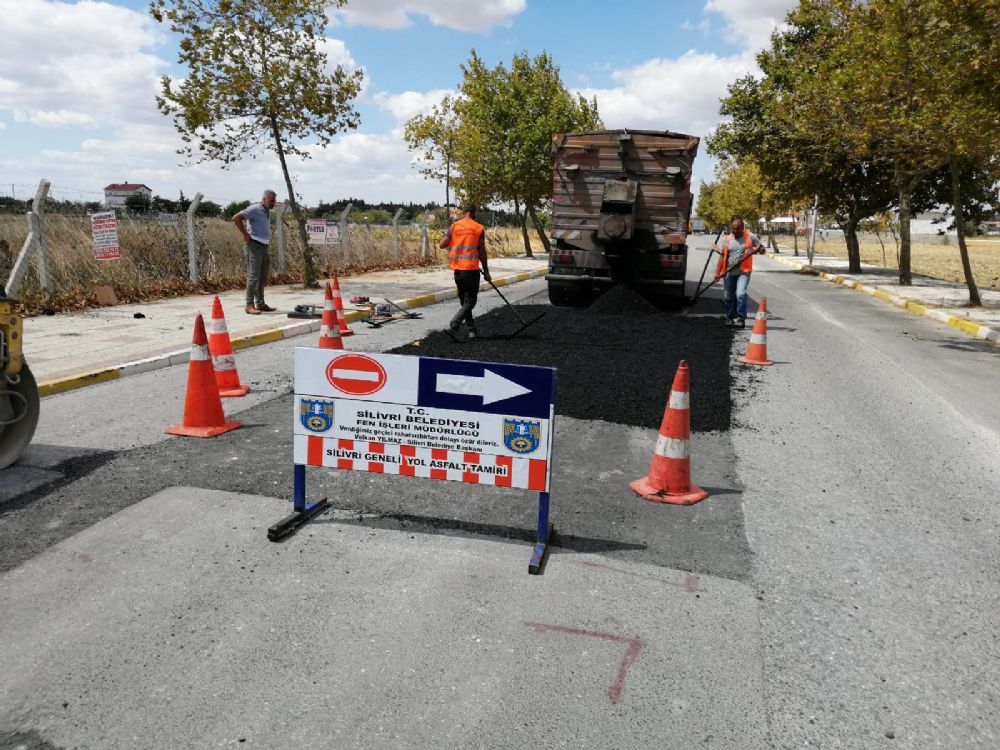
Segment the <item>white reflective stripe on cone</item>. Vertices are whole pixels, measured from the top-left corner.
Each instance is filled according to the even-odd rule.
[[[766,334],[751,334],[750,340],[750,344],[756,344],[761,345],[766,344]]]
[[[212,359],[207,345],[197,344],[193,344],[191,351],[190,360],[195,361],[209,361]]]
[[[216,371],[224,371],[235,370],[235,357],[232,353],[227,355],[218,355],[213,357],[213,366]]]
[[[670,438],[660,434],[654,449],[655,454],[666,458],[677,459],[685,459],[690,458],[690,445],[689,440]]]
[[[331,328],[327,326],[321,326],[320,333],[321,336],[332,337],[339,337],[339,329],[335,327]]]
[[[683,391],[671,391],[668,402],[668,408],[682,410],[689,410],[689,392]]]
[[[331,310],[331,311],[335,310],[334,302],[331,298],[331,300],[325,300],[324,303],[324,310]]]
[[[228,331],[225,319],[223,318],[216,319],[212,317],[207,324],[207,332],[210,334],[216,334],[227,333]]]

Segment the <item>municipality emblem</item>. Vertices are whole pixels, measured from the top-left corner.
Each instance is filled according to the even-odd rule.
[[[535,451],[540,446],[541,426],[539,421],[504,418],[503,427],[503,435],[504,445],[510,450],[516,453],[525,454]]]
[[[304,399],[300,400],[300,422],[308,431],[319,433],[326,432],[333,426],[335,402],[316,399]]]

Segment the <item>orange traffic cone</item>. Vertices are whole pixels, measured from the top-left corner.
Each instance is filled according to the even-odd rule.
[[[345,316],[339,281],[336,273],[333,278],[333,292],[337,316],[337,322],[341,336],[350,336],[355,334],[349,328]]]
[[[746,355],[737,359],[741,362],[754,365],[767,366],[775,364],[768,359],[766,341],[767,335],[766,312],[766,298],[762,298],[756,315]]]
[[[319,343],[319,349],[344,349],[338,324],[336,320],[336,314],[333,293],[329,281],[325,288],[324,310],[322,314]]]
[[[682,360],[676,374],[659,432],[659,437],[655,446],[648,476],[630,483],[630,488],[645,499],[656,502],[685,505],[693,504],[709,496],[706,491],[691,483],[690,472],[689,370],[686,361]]]
[[[208,341],[220,397],[242,397],[251,389],[249,385],[240,383],[231,342],[220,299],[217,295],[214,299],[211,318],[208,327]]]
[[[196,318],[190,360],[183,423],[168,427],[165,431],[169,434],[208,438],[239,427],[241,423],[237,421],[227,421],[224,415],[209,351],[204,322],[200,313]]]

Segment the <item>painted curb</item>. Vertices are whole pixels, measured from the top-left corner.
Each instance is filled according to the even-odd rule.
[[[971,336],[996,346],[1000,346],[1000,330],[972,322],[966,318],[951,315],[943,310],[929,307],[923,304],[878,289],[833,273],[826,272],[804,263],[769,253],[765,257],[844,287],[857,290],[900,308],[951,326]]]
[[[190,347],[164,354],[125,363],[117,366],[99,369],[40,383],[38,387],[40,396],[44,397],[159,369],[189,362]],[[310,320],[231,339],[233,350],[236,351],[285,339],[317,332],[320,328],[320,320]],[[457,289],[448,289],[393,302],[401,307],[408,309],[429,305],[457,297]],[[548,266],[492,280],[496,286],[506,286],[542,276],[548,271]],[[345,318],[348,323],[358,322],[367,315],[362,310],[345,311]],[[484,281],[479,288],[484,291],[490,286]]]

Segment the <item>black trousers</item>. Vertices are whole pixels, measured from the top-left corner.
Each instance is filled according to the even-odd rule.
[[[454,278],[461,307],[457,314],[453,318],[450,324],[452,328],[457,328],[463,320],[467,323],[468,329],[475,332],[476,328],[472,312],[477,302],[480,283],[480,270],[454,270]]]

